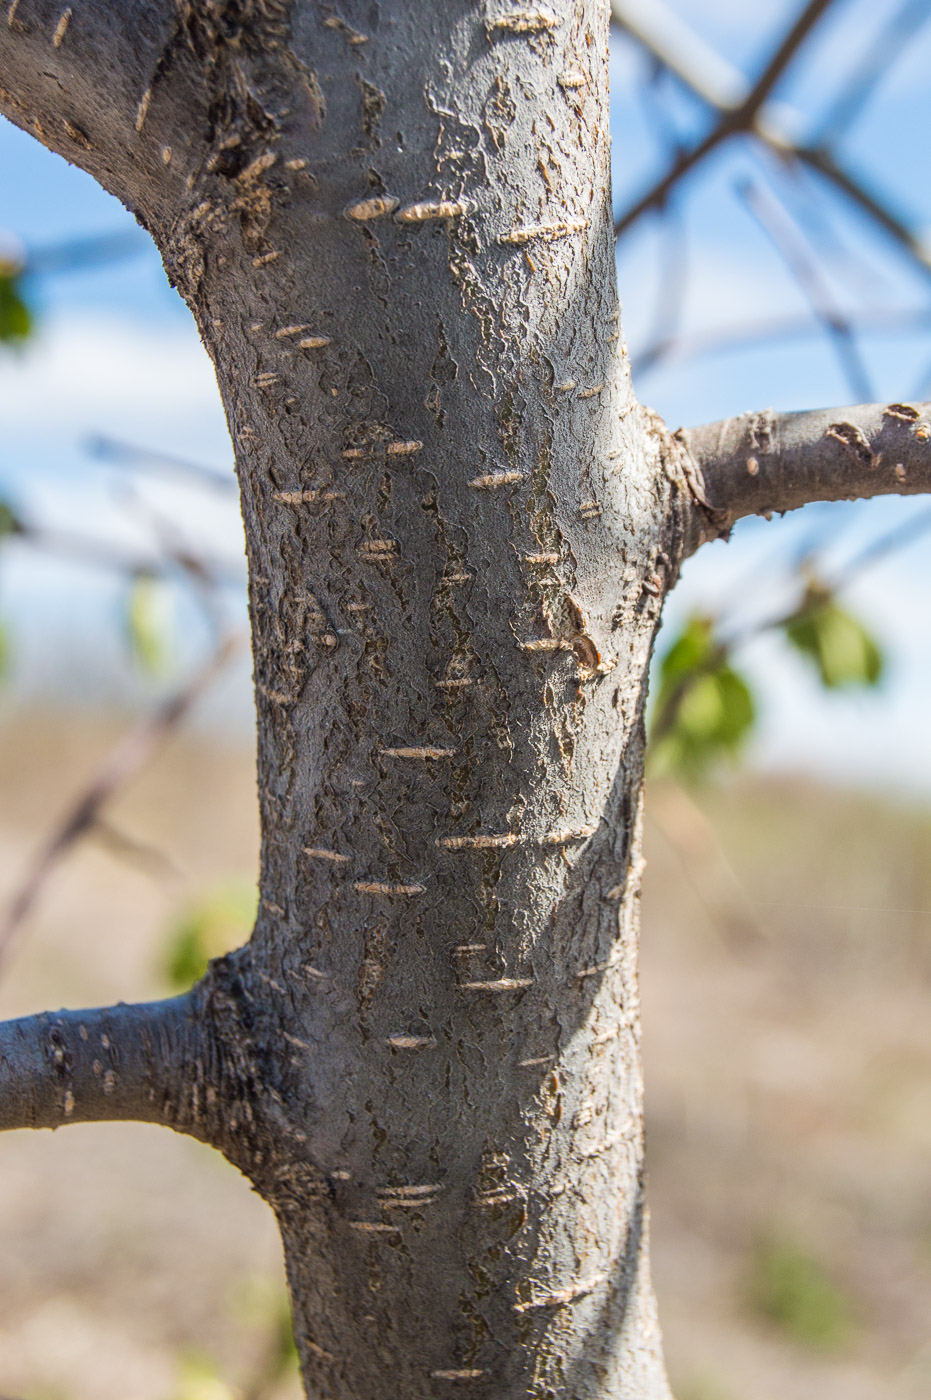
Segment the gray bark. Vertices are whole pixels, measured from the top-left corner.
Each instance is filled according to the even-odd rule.
[[[196,1130],[201,1117],[197,1101],[206,1068],[200,1047],[201,1029],[196,996],[190,995],[151,1005],[120,1006],[76,1012],[45,1013],[0,1024],[0,1128],[56,1128],[70,1122],[129,1120],[162,1123],[182,1131]]]
[[[609,183],[606,0],[552,0],[551,4],[346,0],[339,10],[313,0],[58,6],[20,0],[0,36],[1,110],[90,169],[148,224],[213,356],[236,451],[249,556],[263,842],[260,915],[249,946],[214,965],[183,1011],[121,1010],[119,1015],[127,1115],[150,1114],[213,1143],[244,1169],[281,1223],[306,1392],[333,1400],[469,1396],[668,1397],[647,1262],[637,962],[644,684],[663,597],[710,519],[695,459],[632,396],[615,292]],[[65,1102],[50,1062],[50,1086],[16,1088],[1,1125],[53,1121]],[[5,1035],[26,1042],[24,1078],[41,1077],[54,1019]],[[155,1065],[143,1025],[165,1021],[163,1064]]]
[[[691,548],[729,530],[737,520],[751,514],[764,515],[792,510],[810,502],[861,499],[886,494],[919,495],[931,491],[931,404],[886,403],[778,414],[768,410],[676,432],[673,442],[686,453],[686,469],[699,505]]]

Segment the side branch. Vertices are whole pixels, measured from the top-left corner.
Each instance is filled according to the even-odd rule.
[[[89,172],[131,207],[146,203],[146,197],[163,178],[159,150],[137,139],[138,107],[172,44],[177,25],[177,12],[172,0],[71,0],[0,0],[0,112],[49,147]]]
[[[931,405],[890,403],[777,414],[770,410],[678,431],[673,437],[687,456],[688,476],[696,496],[696,526],[691,552],[707,540],[726,534],[738,519],[753,514],[783,513],[814,501],[863,499],[883,494],[919,494],[931,491]]]
[[[199,1126],[197,1084],[205,1057],[199,1049],[203,1033],[197,991],[155,1003],[76,1011],[50,1012],[0,1023],[0,1130],[23,1128],[55,1128],[73,1122],[129,1120],[159,1123],[201,1138],[206,1136]]]

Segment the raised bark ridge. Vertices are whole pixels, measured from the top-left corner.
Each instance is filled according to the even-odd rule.
[[[338,9],[308,0],[74,8],[16,0],[0,33],[4,112],[89,168],[140,213],[195,314],[215,364],[236,450],[249,555],[263,829],[260,917],[253,938],[180,1003],[14,1023],[0,1031],[0,1127],[121,1115],[157,1118],[216,1144],[255,1181],[282,1225],[307,1393],[331,1397],[433,1396],[466,1387],[473,1396],[667,1397],[647,1264],[636,960],[644,686],[659,610],[685,553],[750,508],[786,508],[830,477],[761,456],[761,495],[746,489],[742,429],[673,436],[632,397],[615,296],[607,143],[607,6],[597,0],[536,4],[349,0]],[[105,1035],[122,1068],[119,1091],[90,1042]]]

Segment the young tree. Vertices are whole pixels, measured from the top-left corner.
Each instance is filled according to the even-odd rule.
[[[388,1395],[667,1397],[647,1254],[636,962],[645,679],[662,603],[687,555],[743,517],[820,500],[928,490],[931,431],[922,406],[896,404],[781,416],[766,413],[673,434],[633,397],[616,299],[609,179],[606,1],[226,0],[12,0],[0,33],[0,110],[117,193],[151,232],[215,362],[237,458],[249,559],[263,840],[260,913],[249,945],[214,964],[191,994],[154,1005],[40,1015],[0,1026],[0,1127],[125,1118],[159,1122],[212,1144],[238,1165],[276,1212],[282,1234],[307,1394],[370,1400]]]

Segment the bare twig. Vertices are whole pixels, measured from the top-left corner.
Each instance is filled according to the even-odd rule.
[[[71,1122],[130,1120],[162,1123],[201,1136],[189,1100],[203,1031],[198,1025],[198,997],[196,991],[179,997],[146,1005],[120,1005],[94,1010],[51,1012],[0,1023],[0,1131],[18,1128],[55,1128]]]
[[[773,53],[756,82],[749,87],[736,105],[719,108],[720,118],[705,137],[689,150],[678,155],[662,177],[634,204],[615,221],[615,233],[619,236],[647,210],[662,205],[674,185],[724,141],[734,134],[751,130],[773,89],[814,26],[829,7],[833,0],[809,0],[789,31]],[[635,33],[629,18],[631,6],[613,1],[612,12],[617,21]]]
[[[13,934],[33,907],[49,878],[68,850],[97,823],[101,809],[127,785],[160,745],[177,727],[242,644],[243,638],[237,635],[226,639],[183,687],[132,729],[110,754],[94,778],[75,802],[37,854],[31,868],[14,896],[0,925],[0,959],[5,954]]]
[[[236,476],[226,474],[195,461],[157,450],[141,447],[102,434],[89,437],[85,443],[86,450],[98,459],[129,470],[176,478],[229,494],[237,490]]]

